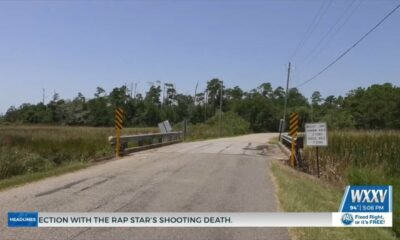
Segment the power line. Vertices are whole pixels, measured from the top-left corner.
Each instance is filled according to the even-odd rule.
[[[342,58],[355,47],[362,41],[371,33],[378,27],[390,16],[399,8],[400,8],[400,4],[399,4],[392,10],[382,19],[371,29],[365,34],[356,42],[349,48],[341,54],[334,60],[324,68],[312,77],[307,80],[296,86],[296,88],[300,87],[315,79],[316,78],[332,66]]]
[[[303,36],[302,39],[297,46],[291,56],[290,59],[293,59],[301,48],[302,48],[309,37],[312,33],[315,28],[315,26],[319,24],[318,22],[321,18],[321,14],[322,16],[325,12],[326,11],[322,12],[323,8],[324,9],[326,2],[327,1],[323,1],[316,14],[313,18],[311,22]]]
[[[357,0],[353,0],[347,8],[343,13],[337,20],[335,24],[333,24],[326,34],[318,43],[309,53],[308,56],[305,57],[303,61],[305,62],[302,67],[303,68],[304,68],[309,65],[310,61],[311,62],[319,56],[329,45],[331,41],[335,38],[337,34],[349,20],[360,6],[361,5],[363,0],[359,0],[358,4],[352,9],[348,15],[347,14],[348,12],[356,1]],[[329,39],[326,39],[325,43],[323,45],[324,40],[329,36],[329,33],[334,29],[336,30],[331,35]],[[344,17],[344,21],[342,21],[342,24],[335,29],[335,28],[340,22]],[[311,56],[314,55],[313,57]]]
[[[352,0],[345,10],[339,17],[326,33],[319,41],[314,48],[310,51],[309,55],[304,58],[305,61],[313,55],[315,57],[308,60],[307,63],[310,62],[321,53],[328,44],[335,36],[339,30],[343,27],[358,8],[362,2],[361,0],[358,5],[351,11],[349,15],[348,16],[347,14],[352,7],[356,0]],[[337,28],[338,25],[344,18],[344,22]],[[336,28],[336,31],[335,30],[331,36],[332,31]],[[320,50],[318,51],[316,52],[316,50]],[[346,14],[347,16],[345,19]],[[316,54],[314,55],[315,52]]]

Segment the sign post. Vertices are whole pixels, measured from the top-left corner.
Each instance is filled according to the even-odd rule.
[[[318,149],[319,149],[317,145],[316,149],[316,153],[317,165],[317,174],[318,178],[320,178],[320,174],[319,159],[319,154]]]
[[[295,165],[295,146],[297,138],[298,124],[298,114],[294,112],[290,114],[289,129],[289,134],[291,137],[291,151],[290,160],[290,164],[293,168]]]
[[[306,145],[309,146],[314,146],[316,147],[317,167],[317,172],[318,178],[320,177],[319,150],[319,146],[328,146],[327,131],[327,127],[326,123],[307,123],[305,124],[306,136]]]
[[[123,124],[123,109],[119,107],[115,110],[115,122],[116,138],[116,142],[115,147],[116,157],[118,158],[120,155],[121,144],[120,143],[120,135]]]
[[[279,126],[279,135],[278,140],[281,141],[281,135],[283,130],[284,120],[282,119],[280,119]]]

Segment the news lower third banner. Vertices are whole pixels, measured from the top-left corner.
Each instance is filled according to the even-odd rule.
[[[120,212],[8,212],[8,227],[392,227],[392,186],[348,186],[343,197],[339,212],[138,212],[134,213]]]

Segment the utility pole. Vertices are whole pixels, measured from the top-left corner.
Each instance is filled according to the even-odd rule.
[[[279,139],[280,139],[282,131],[282,130],[286,129],[286,119],[287,107],[288,95],[289,83],[290,77],[291,63],[289,62],[288,66],[287,77],[286,92],[285,97],[284,112],[282,128],[280,130]]]
[[[221,137],[221,128],[222,124],[221,126],[222,116],[222,91],[223,83],[224,82],[220,81],[220,105],[219,120],[219,137]]]
[[[192,120],[192,116],[194,112],[196,107],[197,97],[197,92],[198,84],[199,82],[197,81],[195,88],[193,99],[193,105],[190,105],[189,112],[189,124]]]
[[[208,97],[208,90],[206,89],[205,88],[203,100],[204,104],[204,122],[206,122],[207,118],[207,113]]]
[[[133,94],[133,82],[131,82],[130,96],[132,100]]]
[[[45,103],[45,88],[42,88],[42,102],[44,106]]]
[[[198,80],[195,87],[194,97],[193,99],[194,101],[194,106],[196,106],[197,96]]]
[[[135,81],[134,90],[134,97],[136,100],[137,90],[137,84]]]
[[[314,122],[313,115],[313,104],[311,100],[311,122]]]
[[[166,101],[165,96],[165,84],[166,84],[164,81],[163,88],[162,100],[163,98],[162,103],[163,106],[165,103],[165,99]]]

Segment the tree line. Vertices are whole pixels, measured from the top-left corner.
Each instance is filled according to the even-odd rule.
[[[80,93],[72,100],[60,98],[59,94],[55,93],[48,105],[41,102],[37,104],[24,103],[18,107],[11,106],[1,118],[1,122],[29,124],[46,124],[80,126],[114,126],[114,111],[116,107],[123,107],[125,116],[124,126],[140,127],[145,126],[156,126],[160,122],[167,119],[173,124],[178,123],[186,119],[193,124],[205,122],[217,113],[222,105],[222,112],[234,112],[249,123],[252,132],[277,131],[282,117],[285,99],[285,89],[279,86],[274,89],[268,81],[249,91],[244,91],[238,86],[231,88],[226,88],[221,80],[215,78],[207,82],[206,90],[192,95],[178,93],[172,83],[156,84],[151,85],[144,96],[140,93],[135,95],[125,86],[117,87],[108,93],[101,87],[97,88],[92,98],[87,98]],[[400,129],[400,88],[389,83],[372,85],[366,88],[358,88],[350,91],[344,96],[328,96],[324,97],[316,90],[312,95],[310,101],[294,87],[288,90],[288,113],[293,112],[299,113],[301,127],[306,122],[326,121],[330,129]]]

